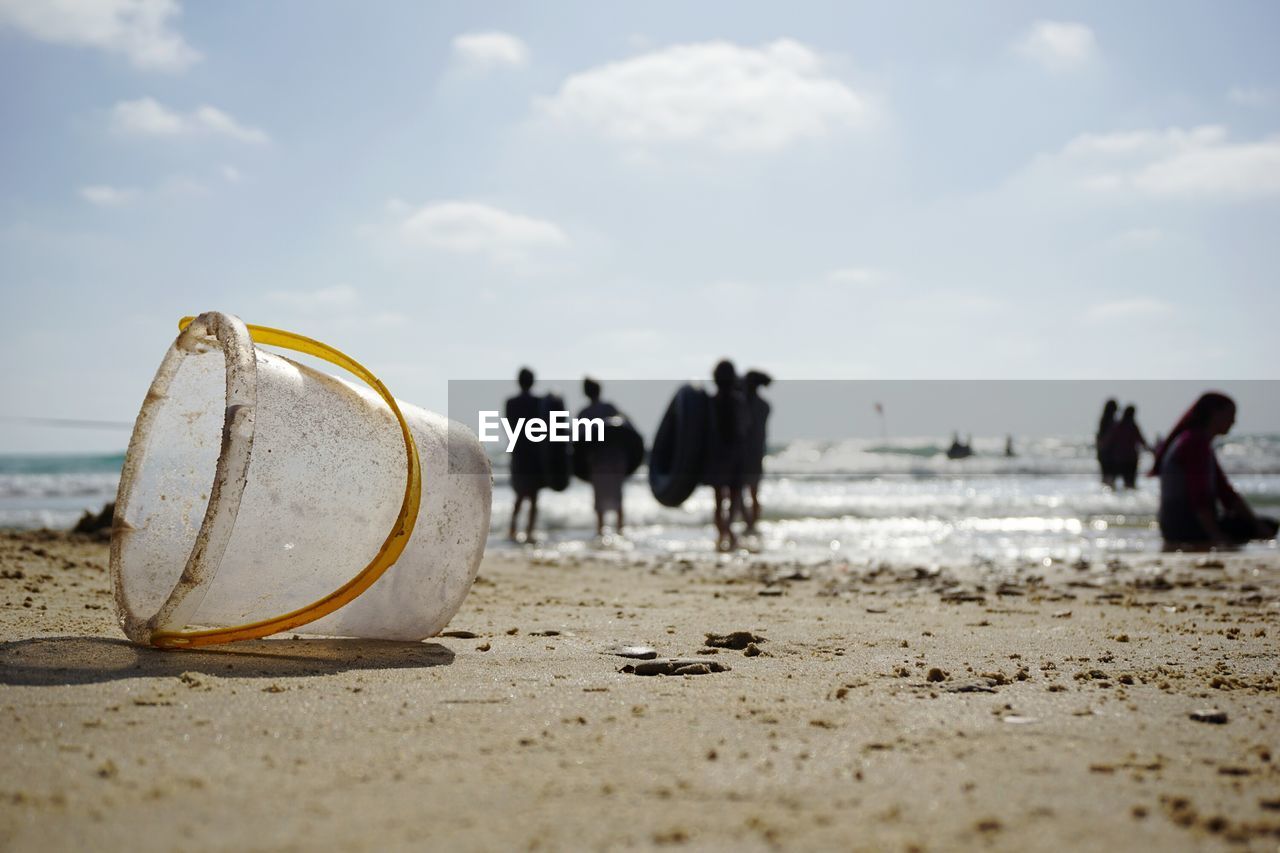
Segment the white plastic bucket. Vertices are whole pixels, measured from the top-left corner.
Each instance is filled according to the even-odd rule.
[[[440,632],[461,605],[475,577],[488,535],[492,486],[488,460],[475,436],[460,424],[394,399],[371,373],[336,350],[297,335],[245,324],[234,316],[212,312],[187,321],[158,370],[135,425],[120,482],[111,547],[111,570],[120,625],[133,642],[183,649],[283,632],[416,641]],[[370,391],[254,346],[255,342],[303,351],[344,367],[370,384]]]

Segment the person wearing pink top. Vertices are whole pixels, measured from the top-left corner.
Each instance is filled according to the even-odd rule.
[[[1213,449],[1213,439],[1229,432],[1236,418],[1236,405],[1230,397],[1216,392],[1208,392],[1201,396],[1179,421],[1165,441],[1157,448],[1151,475],[1160,477],[1161,493],[1159,523],[1167,548],[1191,547],[1197,548],[1239,545],[1254,539],[1274,539],[1277,534],[1277,520],[1256,515],[1235,490],[1221,469]]]

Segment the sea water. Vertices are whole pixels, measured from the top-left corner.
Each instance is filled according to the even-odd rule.
[[[1020,441],[1012,458],[1004,455],[1005,439],[975,438],[973,457],[956,460],[946,458],[948,442],[939,438],[853,439],[840,442],[796,441],[770,450],[760,491],[763,514],[758,537],[743,543],[765,560],[939,565],[986,560],[1001,562],[1095,559],[1117,554],[1159,551],[1162,545],[1156,520],[1160,487],[1157,478],[1139,476],[1136,489],[1109,490],[1100,481],[1091,437],[1050,437]],[[680,509],[663,508],[650,494],[642,469],[624,487],[625,537],[609,546],[654,555],[711,554],[715,544],[710,487],[700,487]],[[1260,512],[1275,515],[1280,508],[1280,436],[1232,436],[1219,443],[1218,457],[1238,490]],[[565,493],[541,492],[538,521],[544,548],[565,554],[600,548],[594,537],[595,522],[590,486],[576,481]],[[502,468],[496,470],[491,547],[503,548],[513,499]],[[1254,549],[1276,549],[1272,543],[1250,545]]]
[[[1004,456],[1004,437],[974,439],[975,456],[959,460],[946,459],[947,441],[939,438],[854,439],[838,442],[795,441],[771,448],[760,493],[764,513],[758,538],[746,543],[764,559],[940,564],[974,560],[1021,561],[1093,559],[1113,554],[1158,551],[1161,545],[1157,524],[1158,480],[1140,475],[1137,490],[1108,490],[1099,481],[1091,437],[1051,437],[1019,440],[1014,458]],[[123,453],[100,455],[0,456],[0,528],[70,527],[85,510],[96,512],[115,496]],[[711,554],[714,550],[710,488],[702,487],[679,509],[664,508],[653,499],[642,468],[623,489],[627,524],[623,538],[610,546],[643,555]],[[1259,512],[1280,514],[1280,436],[1230,436],[1219,442],[1218,457],[1234,484]],[[576,480],[566,492],[542,491],[539,502],[539,527],[545,549],[570,554],[598,549],[590,486]],[[489,547],[503,550],[512,501],[506,469],[495,467],[493,524]],[[1254,544],[1250,548],[1275,550],[1275,544]]]
[[[99,512],[105,503],[114,500],[124,459],[124,452],[111,454],[0,455],[0,528],[40,528],[67,529],[86,511]]]

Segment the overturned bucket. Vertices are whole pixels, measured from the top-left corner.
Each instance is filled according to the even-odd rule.
[[[455,421],[398,401],[361,365],[326,345],[292,333],[245,324],[234,316],[212,312],[186,320],[157,372],[135,424],[119,486],[111,546],[111,570],[118,616],[125,633],[134,642],[183,649],[285,632],[416,641],[440,632],[459,608],[475,577],[489,528],[491,485],[488,460],[475,436]],[[254,343],[305,352],[347,370],[371,386],[369,391],[259,348]]]

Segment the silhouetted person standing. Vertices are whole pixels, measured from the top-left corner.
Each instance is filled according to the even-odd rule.
[[[1136,408],[1131,405],[1126,407],[1120,420],[1111,427],[1107,439],[1107,450],[1116,475],[1122,477],[1125,487],[1129,489],[1135,488],[1141,449],[1151,449],[1136,422]]]
[[[1277,520],[1257,516],[1233,488],[1220,468],[1212,444],[1214,438],[1226,434],[1234,424],[1237,408],[1231,398],[1215,391],[1201,396],[1179,421],[1163,444],[1157,448],[1151,474],[1160,476],[1161,488],[1159,523],[1166,547],[1206,547],[1242,544],[1252,539],[1274,539],[1277,534]]]
[[[618,442],[600,441],[586,444],[597,524],[597,536],[603,536],[606,512],[616,513],[616,532],[621,534],[624,522],[622,499],[622,490],[627,474],[627,460],[625,448]],[[580,413],[579,418],[598,418],[605,421],[620,416],[620,412],[613,404],[600,400],[601,386],[597,381],[586,377],[583,382],[583,392],[590,402]]]
[[[746,374],[745,381],[746,401],[750,419],[745,451],[744,483],[750,503],[743,501],[747,525],[745,533],[754,536],[761,514],[759,487],[763,472],[763,462],[767,449],[767,423],[771,410],[770,403],[759,395],[759,388],[771,385],[771,377],[761,371],[751,370]]]
[[[510,478],[515,497],[509,529],[509,539],[516,542],[518,517],[525,500],[529,501],[529,511],[525,534],[526,541],[532,541],[536,521],[538,492],[543,484],[542,464],[538,446],[527,441],[521,431],[510,454]],[[536,378],[528,367],[519,370],[518,381],[521,393],[506,400],[504,413],[509,423],[514,424],[521,418],[527,419],[541,417],[541,401],[530,392]]]
[[[1115,399],[1108,399],[1105,404],[1095,436],[1095,444],[1096,456],[1099,463],[1102,482],[1110,488],[1114,488],[1116,476],[1115,466],[1111,458],[1108,444],[1111,430],[1114,426],[1118,404]]]
[[[723,551],[734,550],[738,544],[732,525],[734,518],[742,516],[742,489],[744,480],[745,454],[750,418],[745,395],[732,362],[723,359],[715,368],[713,376],[717,390],[712,398],[705,482],[714,488],[714,509],[713,518],[717,532],[717,548]]]

